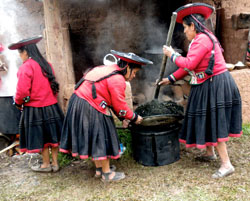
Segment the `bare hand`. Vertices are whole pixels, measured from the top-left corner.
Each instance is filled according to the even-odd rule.
[[[131,120],[124,119],[122,122],[123,129],[124,128],[128,128],[130,121]]]
[[[173,48],[170,46],[163,45],[163,52],[166,56],[171,57],[171,55],[175,52]]]
[[[135,123],[136,124],[140,124],[142,121],[143,119],[139,114],[138,117]]]
[[[168,78],[164,78],[157,84],[160,85],[167,85],[171,83]]]

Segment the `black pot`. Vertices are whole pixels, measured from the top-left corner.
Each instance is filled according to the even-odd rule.
[[[136,161],[146,166],[160,166],[170,164],[180,159],[180,149],[179,144],[178,135],[181,125],[177,123],[176,124],[172,124],[156,126],[149,127],[139,126],[133,125],[131,128],[132,140],[133,156]]]

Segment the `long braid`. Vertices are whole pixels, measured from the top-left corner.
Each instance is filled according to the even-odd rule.
[[[34,60],[40,65],[43,75],[48,78],[49,82],[50,82],[50,86],[54,94],[57,94],[59,91],[59,84],[56,80],[54,74],[50,65],[44,58],[41,54],[36,45],[37,44],[31,44],[21,47],[20,50],[21,52],[25,50],[27,51],[29,57],[30,57]]]

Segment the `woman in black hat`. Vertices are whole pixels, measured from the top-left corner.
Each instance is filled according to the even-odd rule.
[[[205,20],[213,13],[214,9],[212,6],[202,3],[192,3],[184,6],[176,10],[177,14],[176,22],[184,24],[184,32],[187,38],[191,42],[186,58],[177,53],[170,47],[164,46],[163,51],[165,55],[171,58],[171,61],[175,63],[179,68],[177,71],[162,80],[159,84],[170,84],[190,73],[191,77],[190,84],[192,85],[185,117],[183,125],[180,134],[179,141],[186,144],[187,147],[207,148],[206,155],[201,158],[208,160],[217,159],[212,147],[216,147],[221,160],[221,166],[217,172],[211,176],[214,178],[220,178],[228,175],[234,172],[234,168],[231,163],[227,152],[226,141],[231,137],[240,137],[242,133],[242,123],[241,100],[239,91],[232,77],[226,68],[226,65],[219,42],[216,38],[205,26]]]
[[[132,122],[138,124],[142,122],[142,117],[133,112],[128,106],[125,100],[125,91],[126,85],[125,81],[129,81],[133,79],[138,71],[141,69],[141,65],[149,64],[153,63],[132,53],[125,53],[114,51],[110,51],[119,59],[117,64],[98,66],[88,71],[78,83],[73,94],[70,99],[66,115],[63,126],[61,140],[60,151],[66,153],[71,152],[73,156],[79,156],[82,160],[91,157],[95,164],[96,168],[96,172],[95,177],[101,177],[103,181],[111,181],[123,179],[125,176],[123,172],[115,172],[110,167],[110,159],[118,159],[120,156],[120,145],[114,121],[110,110],[112,110],[123,123],[124,128],[128,126],[128,122]]]
[[[19,128],[20,128],[20,151],[30,153],[42,153],[43,163],[36,166],[31,167],[32,171],[45,172],[58,171],[59,169],[57,158],[61,131],[64,116],[57,102],[57,94],[59,90],[59,85],[56,81],[52,67],[44,58],[35,44],[43,38],[40,36],[32,38],[26,39],[13,44],[9,45],[9,49],[13,50],[17,49],[23,62],[19,69],[17,74],[18,78],[17,88],[16,86],[15,104],[22,112]],[[52,165],[50,162],[49,148],[51,148],[52,158]]]

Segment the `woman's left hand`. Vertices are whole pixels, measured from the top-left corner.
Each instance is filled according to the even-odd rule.
[[[173,48],[170,46],[163,45],[163,52],[166,56],[171,57],[171,55],[175,52]]]
[[[170,80],[168,78],[164,78],[157,84],[160,85],[166,85],[170,84]]]
[[[122,124],[123,128],[128,128],[130,121],[131,120],[125,119],[122,121]]]

